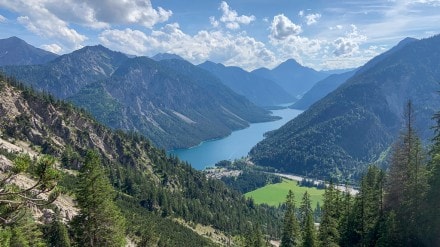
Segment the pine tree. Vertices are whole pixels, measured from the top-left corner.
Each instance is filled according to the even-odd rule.
[[[427,223],[425,229],[424,229],[427,233],[426,240],[427,246],[440,246],[440,215],[438,207],[440,204],[440,112],[434,115],[434,120],[436,121],[436,125],[434,129],[435,133],[433,140],[433,144],[430,151],[431,159],[429,165],[429,177],[428,182],[429,188],[426,194],[426,205],[430,205],[425,212],[424,218]]]
[[[301,243],[301,234],[299,224],[295,214],[295,207],[294,196],[293,191],[289,190],[286,200],[285,207],[286,205],[286,210],[284,218],[283,229],[281,241],[281,247],[286,247],[299,246]]]
[[[324,202],[322,210],[322,218],[320,226],[318,235],[320,246],[331,247],[335,247],[339,246],[339,240],[340,236],[338,228],[339,216],[339,193],[336,189],[332,182],[326,189],[324,195]]]
[[[300,224],[302,232],[302,237],[303,241],[302,246],[305,247],[313,247],[317,246],[316,241],[316,231],[314,226],[313,211],[311,207],[311,202],[310,197],[307,191],[306,191],[303,196],[302,201],[300,208]]]
[[[101,166],[98,155],[92,151],[88,151],[86,156],[85,163],[80,170],[77,197],[78,205],[80,209],[80,213],[74,220],[73,224],[75,229],[75,233],[78,244],[82,246],[98,246],[119,247],[125,245],[125,221],[119,210],[113,202],[114,192]]]
[[[389,173],[387,181],[385,203],[386,209],[389,211],[393,210],[396,214],[396,218],[398,221],[399,230],[401,233],[401,240],[409,245],[417,244],[423,234],[419,226],[421,219],[421,214],[423,207],[423,201],[427,188],[427,176],[424,156],[421,141],[414,128],[414,114],[411,101],[409,101],[406,106],[405,117],[406,120],[405,127],[394,147],[392,155]]]
[[[47,228],[47,232],[45,233],[45,237],[51,247],[69,247],[71,246],[70,241],[68,234],[67,228],[59,219],[55,219],[49,224]]]

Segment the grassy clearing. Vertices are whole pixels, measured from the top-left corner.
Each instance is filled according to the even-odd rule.
[[[301,202],[303,194],[307,191],[310,195],[312,203],[312,207],[315,208],[318,201],[322,207],[322,199],[324,190],[319,190],[315,188],[301,187],[297,184],[297,181],[283,179],[283,183],[271,184],[266,186],[250,192],[246,193],[245,196],[253,198],[256,203],[259,204],[265,203],[273,206],[277,206],[285,201],[287,195],[289,190],[291,190],[294,192],[296,205],[299,206]]]

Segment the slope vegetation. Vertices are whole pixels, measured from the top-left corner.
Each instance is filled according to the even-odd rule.
[[[424,141],[428,140],[432,135],[430,127],[434,125],[431,118],[440,105],[438,93],[440,77],[439,63],[440,53],[440,35],[428,39],[409,42],[403,45],[397,50],[370,62],[354,76],[336,90],[312,106],[302,114],[278,130],[268,134],[267,138],[255,146],[251,152],[252,160],[260,165],[271,166],[295,173],[328,177],[337,177],[345,179],[362,171],[365,164],[384,161],[383,158],[391,144],[395,139],[402,124],[403,109],[409,99],[413,102],[416,118],[415,125]]]

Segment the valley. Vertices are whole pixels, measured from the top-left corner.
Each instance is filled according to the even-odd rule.
[[[272,110],[272,115],[282,117],[278,120],[264,123],[255,123],[242,130],[233,131],[228,137],[203,142],[197,146],[192,147],[188,149],[180,149],[169,151],[168,154],[177,156],[183,161],[190,163],[193,168],[201,170],[213,165],[222,160],[232,160],[246,157],[253,146],[264,138],[264,134],[270,131],[277,129],[292,119],[299,115],[301,111],[293,109],[286,108],[279,110]]]
[[[200,247],[283,247],[440,246],[440,184],[440,28],[440,4],[434,1],[339,2],[317,1],[203,1],[79,1],[65,0],[62,5],[50,1],[0,1],[0,247]]]

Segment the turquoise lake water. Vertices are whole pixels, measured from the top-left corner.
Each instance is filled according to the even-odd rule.
[[[204,142],[197,146],[187,149],[181,149],[170,151],[169,154],[177,155],[180,159],[188,162],[196,169],[201,170],[209,166],[212,166],[219,161],[224,160],[232,160],[246,156],[253,146],[254,146],[260,141],[264,139],[264,133],[277,129],[292,119],[299,115],[302,111],[293,109],[272,110],[273,115],[283,117],[279,120],[270,122],[251,124],[248,128],[232,132],[232,134],[224,138]]]

